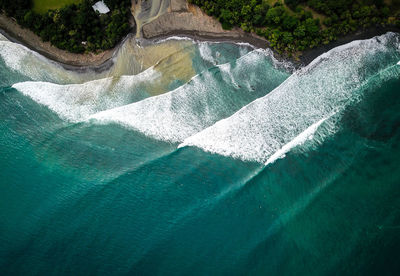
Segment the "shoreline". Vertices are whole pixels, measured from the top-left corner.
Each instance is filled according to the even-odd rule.
[[[259,38],[250,33],[245,33],[238,36],[231,36],[224,34],[220,36],[218,33],[208,33],[196,31],[185,31],[173,30],[165,34],[152,37],[146,39],[150,41],[158,41],[174,37],[188,38],[195,41],[212,42],[223,42],[236,44],[239,43],[246,43],[256,49],[268,49],[272,51],[274,56],[278,61],[289,62],[297,69],[306,66],[311,63],[314,59],[330,50],[339,46],[344,45],[353,41],[370,39],[376,36],[384,35],[389,32],[400,33],[400,28],[388,26],[390,27],[374,27],[363,30],[360,30],[354,33],[341,37],[337,40],[325,45],[321,45],[315,48],[305,50],[299,58],[298,60],[292,57],[285,56],[278,53],[273,49],[268,46],[268,41],[262,38]]]
[[[68,70],[80,71],[93,70],[97,72],[101,72],[110,68],[113,64],[112,60],[120,45],[124,42],[126,38],[120,42],[117,46],[112,49],[96,54],[92,53],[88,54],[74,54],[58,48],[50,44],[50,42],[45,42],[41,40],[41,38],[28,29],[24,28],[16,23],[13,19],[8,17],[3,14],[0,14],[0,33],[10,41],[21,45],[45,57],[53,62],[55,62]]]
[[[380,36],[389,32],[392,32],[400,34],[400,28],[392,26],[388,26],[384,27],[379,26],[377,27],[373,27],[363,30],[359,30],[354,33],[346,35],[337,39],[337,40],[325,45],[321,45],[315,48],[311,49],[305,50],[300,57],[300,64],[299,62],[300,67],[306,66],[310,63],[316,58],[326,52],[332,49],[342,45],[347,44],[353,41],[370,39],[376,36]]]
[[[268,46],[268,41],[264,40],[265,39],[258,38],[249,33],[241,34],[237,36],[227,35],[221,35],[217,33],[207,32],[209,33],[196,31],[195,30],[191,31],[184,30],[184,31],[175,30],[171,30],[171,31],[165,34],[155,36],[145,39],[151,41],[158,41],[174,37],[178,37],[187,38],[197,41],[222,42],[231,43],[235,44],[239,43],[243,43],[250,44],[253,48],[270,49]]]
[[[200,30],[189,30],[171,29],[161,34],[140,38],[146,41],[152,42],[175,37],[179,37],[188,38],[197,41],[224,42],[236,44],[239,43],[246,43],[255,48],[270,49],[273,53],[275,58],[280,61],[289,62],[297,69],[305,66],[312,62],[315,58],[328,51],[334,48],[348,43],[352,41],[367,39],[390,32],[400,33],[400,28],[394,27],[374,27],[363,30],[360,30],[354,33],[341,37],[337,40],[326,45],[321,45],[315,48],[306,50],[301,55],[298,60],[292,57],[281,55],[268,46],[268,41],[252,33],[247,33],[238,28],[225,32],[208,32]],[[64,69],[81,72],[92,70],[96,72],[102,72],[111,68],[114,64],[113,60],[121,46],[128,39],[135,35],[132,31],[114,48],[97,54],[75,54],[59,49],[47,42],[41,41],[40,37],[35,34],[28,29],[24,29],[11,19],[1,14],[0,17],[0,33],[12,42],[20,44],[62,66]]]

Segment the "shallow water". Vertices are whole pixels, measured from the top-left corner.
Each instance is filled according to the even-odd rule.
[[[169,40],[146,46],[133,39],[127,41],[118,53],[110,70],[99,74],[92,72],[79,73],[68,71],[25,48],[0,38],[0,269],[4,275],[147,275],[378,275],[393,275],[399,271],[400,227],[400,65],[400,44],[398,35],[390,33],[383,36],[342,46],[321,56],[308,66],[291,74],[266,51],[255,50],[245,45]]]

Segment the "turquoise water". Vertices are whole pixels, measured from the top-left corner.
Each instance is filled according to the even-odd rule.
[[[22,47],[4,40],[0,44],[0,269],[4,275],[334,275],[396,275],[400,270],[400,96],[400,44],[398,35],[390,33],[383,36],[342,46],[325,54],[303,69],[290,73],[287,66],[274,60],[267,51],[254,50],[245,45],[198,43],[184,40],[159,42],[169,44],[179,50],[148,66],[137,65],[139,58],[127,50],[116,57],[115,64],[127,62],[138,69],[124,68],[103,73],[67,71]]]

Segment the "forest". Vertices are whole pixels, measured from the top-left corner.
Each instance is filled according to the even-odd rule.
[[[33,5],[32,0],[0,0],[0,7],[6,15],[15,18],[18,23],[22,26],[28,28],[41,37],[42,41],[50,41],[51,44],[57,47],[74,53],[95,52],[99,50],[104,50],[112,48],[130,31],[130,26],[129,21],[131,0],[103,0],[111,11],[107,14],[101,14],[97,13],[93,10],[92,5],[99,0],[84,0],[77,4],[68,5],[56,10],[49,10],[44,13],[37,13],[32,9]]]
[[[400,0],[274,0],[189,0],[190,3],[197,5],[209,15],[218,18],[224,29],[239,27],[248,32],[253,32],[267,39],[271,47],[280,53],[291,55],[336,40],[341,36],[360,30],[376,26],[395,26],[400,27]],[[113,48],[130,30],[129,19],[131,0],[103,0],[112,11],[107,14],[98,14],[91,7],[98,0],[83,0],[76,4],[67,5],[57,10],[50,10],[39,14],[32,9],[32,0],[0,0],[0,7],[6,15],[15,18],[20,25],[30,29],[38,35],[45,41],[49,41],[57,47],[74,53],[93,52]]]
[[[400,0],[385,1],[381,0],[288,0],[282,1],[260,0],[189,0],[189,2],[198,6],[209,15],[218,18],[225,30],[234,27],[239,27],[248,32],[253,32],[267,39],[271,47],[280,53],[291,55],[322,44],[327,44],[341,36],[360,30],[376,26],[395,26],[400,27]]]

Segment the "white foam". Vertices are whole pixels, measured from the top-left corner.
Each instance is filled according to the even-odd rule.
[[[172,36],[165,38],[155,40],[156,43],[162,43],[167,41],[176,40],[182,40],[191,41],[194,43],[201,44],[199,43],[215,44],[230,43],[235,44],[241,46],[249,47],[255,49],[255,47],[248,43],[240,42],[236,43],[236,42],[229,41],[228,38],[226,41],[220,40],[222,41],[207,41],[195,39],[191,37],[188,37],[184,35],[179,35],[175,36]]]
[[[204,60],[209,62],[214,65],[216,65],[217,64],[215,59],[212,55],[212,51],[208,44],[209,43],[202,42],[200,43],[199,43],[198,47],[200,55],[203,59]]]
[[[251,81],[255,80],[263,76],[257,76],[262,69],[264,71],[268,69],[262,63],[258,62],[266,58],[269,59],[272,57],[262,49],[256,49],[242,55],[233,63],[229,63],[223,64],[218,66],[223,73],[223,77],[225,82],[234,84],[236,88],[239,87],[238,81],[245,83],[247,88],[248,87],[250,91],[252,85]],[[277,73],[275,70],[273,73]],[[260,68],[256,68],[260,66]]]
[[[248,74],[249,66],[260,71],[264,78],[263,80],[255,79],[258,84],[263,86],[267,91],[279,84],[286,76],[286,74],[266,65],[267,60],[263,54],[257,51],[253,51],[235,61],[235,65],[220,65],[195,77],[187,84],[169,93],[138,102],[149,95],[143,95],[144,91],[150,91],[152,86],[157,87],[162,84],[163,75],[152,67],[137,75],[102,79],[79,84],[62,85],[46,82],[24,82],[13,85],[14,88],[55,112],[63,119],[75,122],[90,120],[102,123],[115,122],[139,130],[145,134],[159,139],[176,142],[181,142],[189,136],[213,124],[220,119],[228,116],[255,97],[247,96],[244,90],[237,91],[239,86],[237,82],[233,87],[232,82],[237,78],[242,86],[247,85],[251,77],[257,77]],[[215,71],[226,66],[227,70]],[[245,98],[250,99],[244,103]],[[221,80],[226,80],[226,84]]]
[[[253,80],[255,86],[263,84],[264,90],[271,89],[281,82],[285,75],[267,64],[267,58],[255,51],[235,61],[235,67],[228,64],[215,67],[195,77],[187,84],[171,92],[135,103],[95,114],[89,117],[95,122],[106,123],[115,122],[136,130],[157,139],[173,142],[179,142],[213,124],[217,121],[230,115],[244,104],[242,99],[254,99],[253,92],[239,89],[239,83],[242,87],[251,80],[247,71],[252,67],[242,65],[253,60],[252,69],[259,68],[259,77]],[[236,85],[232,85],[232,80],[237,80]]]
[[[212,100],[214,108],[218,107],[223,109],[223,101],[217,97],[218,93],[212,93],[218,90],[218,83],[212,78],[211,73],[207,72],[202,75],[204,76],[194,78],[190,83],[179,88],[172,92],[146,99],[139,102],[113,109],[104,111],[93,115],[88,118],[100,123],[106,123],[115,122],[127,126],[154,138],[172,142],[178,142],[212,124],[219,119],[214,112],[211,112],[207,103]]]
[[[169,41],[177,41],[181,40],[190,41],[194,42],[195,41],[191,38],[183,36],[172,36],[165,38],[154,41],[159,44]]]
[[[237,88],[239,86],[235,80],[234,76],[233,75],[231,70],[232,65],[228,63],[226,64],[224,64],[219,67],[222,72],[224,72],[223,77],[226,82],[230,82],[234,84]]]
[[[138,51],[138,46],[131,46],[132,38],[128,35],[121,43],[121,47],[114,54],[112,58],[113,66],[110,61],[110,68],[98,72],[90,67],[82,67],[81,70],[69,70],[60,64],[47,58],[36,52],[20,44],[7,41],[0,40],[0,57],[9,69],[18,73],[27,80],[50,82],[60,84],[82,83],[93,80],[105,78],[111,76],[134,75],[139,74],[153,65],[149,63],[144,68],[143,63],[145,52]]]
[[[272,62],[274,66],[278,68],[282,68],[288,71],[293,72],[295,68],[294,64],[289,61],[281,59],[281,60],[276,59],[272,50],[268,48],[264,49],[258,48],[248,43],[244,42],[235,42],[227,40],[226,41],[220,40],[222,41],[200,41],[189,37],[183,36],[172,36],[154,41],[159,44],[169,41],[177,41],[181,40],[190,41],[199,45],[201,55],[203,59],[213,63],[216,60],[212,56],[208,55],[211,53],[205,47],[206,45],[215,44],[229,43],[237,45],[242,46],[239,50],[241,57],[249,53],[246,48],[250,48],[264,54],[266,56],[270,57]]]
[[[28,52],[23,50],[28,50],[23,47],[19,47],[16,44],[9,41],[1,41],[0,44],[0,54],[3,60],[7,66],[14,70],[17,70],[21,68],[21,65],[22,61],[27,54],[27,53]]]
[[[316,58],[307,66],[302,69],[303,71],[307,71],[313,68],[318,64],[328,58],[330,58],[336,54],[347,51],[351,49],[355,49],[359,47],[363,50],[358,53],[355,51],[352,53],[356,55],[359,54],[365,55],[365,48],[369,46],[377,47],[377,49],[373,49],[374,51],[379,50],[383,50],[387,45],[389,41],[396,41],[393,43],[397,44],[397,47],[400,47],[399,42],[399,38],[397,34],[390,32],[386,34],[369,39],[365,40],[354,40],[349,43],[341,45],[330,50],[322,54]]]
[[[273,163],[278,159],[283,158],[287,152],[288,152],[292,149],[302,144],[308,140],[313,138],[313,136],[321,124],[329,118],[327,117],[328,118],[324,118],[308,127],[308,128],[297,136],[292,140],[286,144],[284,146],[269,157],[265,164],[266,165]]]
[[[100,111],[116,107],[142,99],[148,95],[139,86],[153,81],[160,74],[151,68],[138,75],[130,76],[124,76],[117,78],[107,78],[88,82],[81,84],[60,85],[46,82],[24,82],[15,84],[11,86],[37,102],[46,106],[58,114],[61,118],[75,122],[86,120],[91,115]]]
[[[68,71],[58,64],[52,61],[20,44],[4,40],[0,40],[0,57],[8,68],[26,77],[31,80],[48,81],[59,83],[78,82],[82,82],[83,77],[88,77],[72,71]]]
[[[180,146],[195,146],[210,152],[250,161],[256,161],[262,163],[273,160],[283,152],[289,149],[302,139],[302,133],[308,134],[310,125],[312,131],[328,114],[339,111],[351,103],[360,100],[359,89],[368,78],[390,66],[398,54],[391,46],[391,42],[398,43],[398,37],[390,33],[381,37],[363,41],[357,41],[333,50],[318,58],[308,66],[295,73],[288,79],[272,92],[244,107],[229,118],[219,121],[214,125],[186,139]]]

